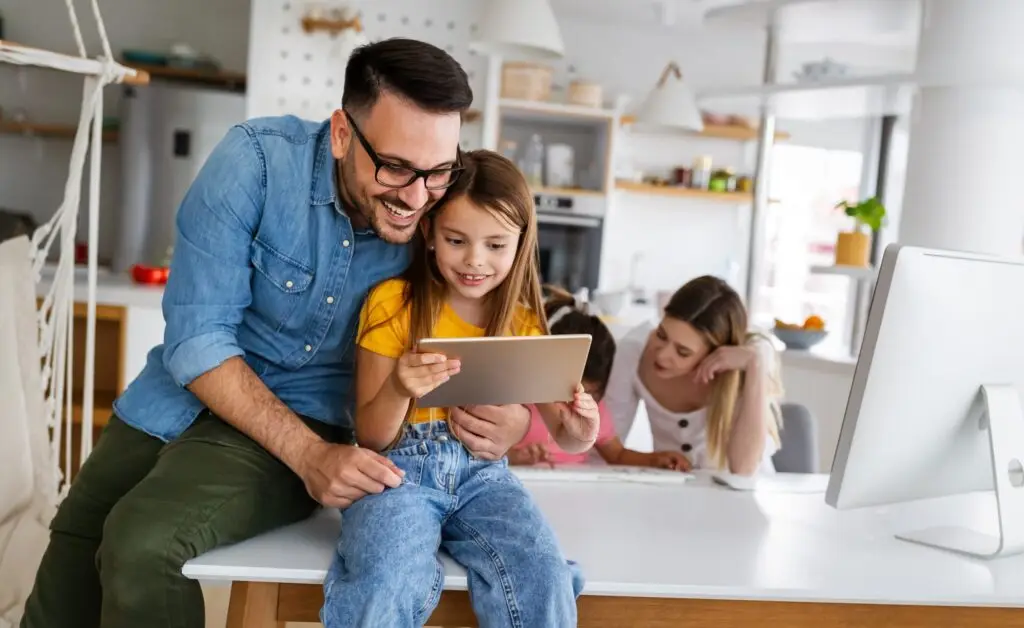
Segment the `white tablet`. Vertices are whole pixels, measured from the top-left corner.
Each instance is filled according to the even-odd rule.
[[[580,383],[591,343],[590,334],[573,335],[479,337],[475,338],[431,338],[420,340],[419,352],[438,353],[461,360],[460,371],[446,382],[417,401],[418,407],[449,407],[475,405],[529,404],[572,400],[576,386]]]

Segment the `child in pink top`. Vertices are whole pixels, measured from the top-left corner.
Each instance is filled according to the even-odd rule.
[[[522,441],[509,454],[510,464],[520,464],[549,463],[554,465],[561,464],[574,464],[585,463],[590,455],[589,452],[570,454],[561,450],[551,437],[547,428],[536,408],[531,407],[531,423],[529,431]],[[616,435],[613,421],[604,403],[599,401],[600,424],[595,446],[600,451],[601,447],[618,440]]]
[[[682,454],[669,451],[646,453],[625,448],[615,431],[613,420],[601,399],[609,378],[615,354],[615,341],[607,327],[598,317],[589,314],[578,307],[571,294],[548,287],[552,294],[545,304],[545,314],[551,334],[590,334],[592,338],[590,350],[583,374],[582,383],[587,392],[598,402],[600,421],[599,431],[594,448],[607,464],[657,467],[685,471],[690,469],[689,460]],[[532,409],[531,426],[526,436],[508,454],[509,463],[513,465],[549,464],[554,465],[587,463],[590,453],[568,454],[558,448],[550,436],[545,424],[536,409]]]

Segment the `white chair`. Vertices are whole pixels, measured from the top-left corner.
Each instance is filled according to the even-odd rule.
[[[3,401],[3,410],[0,415],[0,458],[3,462],[3,471],[0,475],[0,611],[0,627],[15,626],[31,587],[48,535],[47,522],[51,519],[56,487],[50,455],[44,403],[39,367],[40,362],[35,303],[35,291],[30,260],[30,242],[25,236],[0,243],[0,312],[0,345],[3,349],[3,357],[0,361],[0,397]]]

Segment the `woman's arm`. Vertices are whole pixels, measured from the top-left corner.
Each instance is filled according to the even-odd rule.
[[[393,441],[408,411],[411,398],[401,392],[396,384],[394,374],[398,360],[378,354],[362,347],[357,347],[355,432],[357,443],[361,446],[380,452]]]
[[[680,453],[673,451],[641,452],[626,448],[617,437],[606,442],[594,445],[607,464],[650,467],[675,470],[686,472],[692,470],[692,464],[686,456]]]
[[[768,421],[772,420],[768,404],[767,365],[761,352],[750,346],[751,357],[743,373],[744,380],[726,452],[730,472],[740,475],[754,475],[760,466],[764,451],[768,434]]]

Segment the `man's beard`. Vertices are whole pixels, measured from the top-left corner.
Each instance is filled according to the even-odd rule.
[[[387,210],[382,207],[380,212],[375,209],[382,199],[402,210],[412,210],[406,204],[397,197],[396,190],[394,198],[370,197],[356,192],[354,165],[352,159],[347,159],[342,161],[338,177],[337,187],[350,216],[354,212],[363,218],[380,238],[392,244],[405,244],[411,239],[412,233],[406,235],[406,230],[397,229],[386,222],[383,215]],[[408,231],[415,233],[415,223]]]

